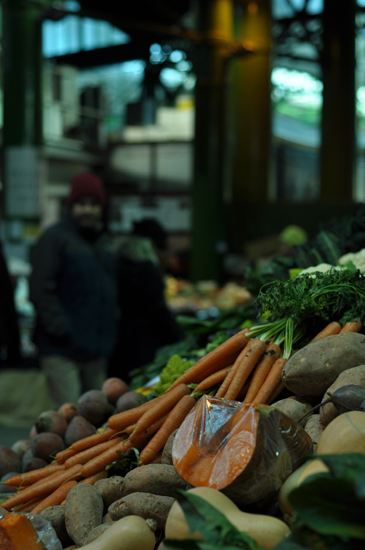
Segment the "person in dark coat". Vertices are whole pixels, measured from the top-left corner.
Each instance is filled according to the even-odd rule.
[[[124,380],[129,381],[129,371],[147,364],[153,360],[158,349],[165,345],[177,342],[185,338],[183,333],[166,303],[164,292],[165,288],[163,268],[163,260],[167,247],[167,236],[165,231],[159,223],[152,219],[146,219],[135,223],[131,235],[116,240],[115,247],[115,253],[117,264],[118,304],[122,313],[119,325],[117,345],[111,359],[109,366],[109,376],[121,376]]]
[[[101,221],[106,199],[101,180],[93,174],[81,173],[72,180],[68,201],[69,211],[61,221],[45,231],[38,242],[34,253],[32,274],[30,280],[30,298],[36,309],[36,325],[33,338],[39,352],[40,365],[46,375],[50,396],[56,408],[66,402],[76,403],[81,393],[93,389],[100,389],[107,376],[107,362],[116,343],[117,327],[117,298],[115,262],[109,250],[108,238]]]
[[[6,261],[3,252],[1,242],[0,245],[0,366],[6,368],[14,366],[20,363],[21,359],[20,344],[20,335],[17,314],[14,301],[14,290],[9,273]]]

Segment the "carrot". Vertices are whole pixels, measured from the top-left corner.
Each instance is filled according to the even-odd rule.
[[[157,398],[151,400],[139,406],[122,412],[117,414],[110,417],[108,421],[108,426],[113,429],[119,432],[123,431],[132,424],[138,421],[140,417],[144,414],[144,412],[154,406],[157,401],[162,397],[162,395]]]
[[[273,403],[284,389],[285,388],[285,384],[283,380],[282,380],[268,401],[267,404],[270,405]]]
[[[47,497],[33,508],[31,512],[33,514],[38,514],[47,507],[57,505],[61,503],[66,497],[71,488],[77,485],[79,483],[74,480],[70,480],[58,488],[54,491]]]
[[[184,395],[189,395],[190,391],[186,384],[180,384],[172,390],[164,394],[163,398],[157,402],[155,406],[149,410],[148,409],[138,421],[133,432],[130,436],[130,438],[134,438],[145,430],[160,418],[171,411],[173,407],[177,404]]]
[[[224,398],[225,395],[235,374],[238,367],[238,359],[244,352],[248,345],[248,342],[246,345],[240,353],[233,364],[231,369],[227,375],[226,376],[221,385],[217,391],[215,395],[215,397],[222,398]]]
[[[14,512],[21,513],[28,513],[32,511],[32,510],[35,506],[43,501],[43,497],[39,498],[35,498],[18,507],[14,510]]]
[[[81,473],[82,465],[77,465],[64,471],[58,476],[50,480],[45,479],[43,483],[34,487],[30,486],[19,492],[5,501],[1,503],[1,507],[7,510],[10,510],[16,506],[23,504],[36,497],[43,497],[48,495],[63,484],[72,479],[78,480],[82,477]]]
[[[102,443],[101,443],[90,448],[80,452],[66,460],[65,465],[66,470],[76,464],[84,464],[96,456],[100,455],[101,453],[119,443],[123,438],[114,438],[110,440]]]
[[[362,323],[360,319],[357,319],[357,320],[350,322],[345,323],[341,330],[340,329],[340,333],[351,332],[360,332],[360,331],[362,327]]]
[[[64,450],[59,452],[55,455],[55,460],[58,464],[62,464],[70,457],[75,455],[76,453],[76,451],[72,449],[68,448]]]
[[[281,357],[276,360],[263,384],[254,399],[254,403],[259,404],[264,404],[268,403],[275,392],[276,392],[282,381],[281,375],[284,366],[287,361],[285,358]]]
[[[230,365],[212,374],[206,378],[201,382],[198,385],[194,390],[194,392],[201,392],[207,390],[211,388],[220,382],[222,382],[230,371],[233,365]]]
[[[134,447],[138,449],[142,447],[148,440],[151,435],[155,434],[162,425],[165,419],[163,416],[132,441],[130,438],[119,443],[110,449],[105,451],[82,466],[81,472],[83,477],[89,477],[95,474],[113,462],[121,458],[121,454],[125,453],[130,448]]]
[[[273,343],[268,345],[264,354],[262,358],[259,362],[253,374],[252,380],[248,390],[245,398],[243,402],[246,403],[252,403],[254,398],[261,387],[269,372],[276,359],[280,357],[281,351],[280,347],[277,344]]]
[[[85,450],[93,446],[98,444],[109,440],[116,435],[116,430],[106,430],[101,433],[97,433],[77,441],[70,446],[69,449],[78,452]]]
[[[151,463],[153,461],[164,446],[172,432],[180,427],[185,418],[194,406],[196,404],[196,400],[190,395],[184,395],[179,401],[172,410],[161,427],[144,448],[140,454],[139,465]]]
[[[133,432],[136,426],[136,423],[133,424],[124,430],[125,434],[131,435]],[[162,417],[165,421],[169,413],[167,413]]]
[[[82,480],[80,483],[84,483],[88,484],[93,485],[98,481],[107,477],[108,475],[108,471],[104,469],[99,472]]]
[[[203,357],[197,361],[194,365],[185,371],[170,387],[168,391],[172,390],[180,384],[189,384],[195,382],[199,382],[207,376],[207,372],[210,371],[208,375],[225,367],[233,362],[237,356],[247,343],[247,339],[245,335],[250,329],[243,329]]]
[[[48,476],[46,477],[47,481],[51,480],[57,477],[62,474],[65,470],[65,468],[62,468],[64,469],[55,472]],[[31,487],[36,487],[40,485],[44,482],[44,478],[42,479],[41,479],[32,484]],[[21,490],[23,490],[27,487],[22,487],[22,486],[18,489]]]
[[[45,478],[56,472],[64,470],[64,465],[54,464],[53,465],[49,465],[39,469],[30,471],[22,474],[18,474],[13,476],[9,479],[0,483],[7,486],[19,487],[22,486],[27,486],[31,485],[37,481]]]
[[[341,326],[338,322],[331,322],[310,341],[309,343],[313,343],[322,339],[328,336],[335,335],[340,333],[342,327]]]
[[[244,384],[265,351],[266,346],[264,342],[258,339],[252,338],[246,347],[244,352],[242,352],[237,360],[238,366],[230,385],[223,399],[231,400],[235,400]]]

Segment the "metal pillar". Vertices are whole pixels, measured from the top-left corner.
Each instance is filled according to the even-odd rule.
[[[200,0],[199,5],[199,21],[198,25],[203,41],[199,48],[197,64],[195,137],[194,158],[194,178],[192,194],[193,209],[192,224],[191,280],[195,281],[200,280],[221,280],[221,258],[226,246],[226,208],[224,191],[226,168],[226,139],[227,133],[226,116],[228,48],[231,43],[233,30],[233,0]]]
[[[351,201],[355,168],[355,19],[356,1],[325,0],[323,16],[323,53],[322,58],[323,80],[322,140],[320,156],[321,176],[321,201]]]

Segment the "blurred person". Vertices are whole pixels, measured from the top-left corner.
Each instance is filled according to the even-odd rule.
[[[14,289],[2,248],[2,244],[0,243],[0,330],[0,366],[5,368],[15,366],[20,363],[21,359],[20,344],[20,334],[18,320],[14,298]]]
[[[165,301],[165,293],[164,272],[168,258],[167,236],[166,231],[156,220],[147,218],[135,223],[131,235],[115,239],[114,247],[117,266],[118,303],[122,313],[119,325],[117,345],[109,363],[109,376],[121,376],[124,380],[129,381],[129,371],[147,364],[153,360],[158,349],[163,346],[177,342],[183,339],[184,335]]]
[[[86,172],[76,175],[72,180],[67,202],[68,210],[61,221],[47,229],[40,238],[35,248],[30,283],[30,298],[36,310],[36,324],[33,339],[38,349],[40,366],[46,377],[51,398],[56,408],[66,402],[76,403],[81,393],[93,389],[100,389],[107,376],[107,361],[116,343],[117,315],[116,275],[114,258],[109,250],[109,239],[101,219],[106,202],[104,189],[101,180],[93,174]]]

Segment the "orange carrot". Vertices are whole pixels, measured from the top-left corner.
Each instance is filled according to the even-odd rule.
[[[47,481],[51,480],[57,477],[62,474],[65,470],[65,468],[62,468],[64,469],[55,472],[48,476],[46,477]],[[41,479],[32,484],[31,487],[36,487],[44,483],[45,479],[43,479],[45,478]],[[26,487],[19,486],[19,490],[24,490]]]
[[[130,437],[133,438],[141,433],[160,418],[171,411],[173,407],[177,404],[184,395],[189,395],[190,391],[186,384],[180,384],[170,391],[164,394],[163,398],[152,408],[146,411],[142,417],[137,422],[134,430]]]
[[[62,451],[58,452],[55,456],[55,460],[58,464],[62,464],[70,457],[75,455],[76,453],[76,451],[72,449],[68,448]]]
[[[341,330],[341,325],[337,322],[331,322],[310,341],[309,343],[313,343],[318,341],[328,336],[335,335],[339,334]]]
[[[83,477],[81,474],[82,465],[77,465],[64,471],[58,476],[49,480],[46,478],[42,484],[35,486],[30,486],[19,492],[5,501],[1,503],[1,507],[7,510],[10,510],[16,506],[23,504],[34,498],[44,497],[48,495],[63,484],[72,479],[77,480]]]
[[[56,472],[61,471],[65,469],[63,465],[53,464],[54,465],[49,465],[39,469],[30,471],[22,474],[18,474],[3,482],[0,483],[7,486],[19,487],[22,486],[27,486],[31,485],[37,481],[45,478]]]
[[[104,469],[99,472],[80,481],[80,483],[84,483],[88,484],[93,485],[98,481],[107,477],[108,475],[108,471]]]
[[[264,354],[262,358],[259,362],[253,373],[253,377],[245,398],[243,403],[252,403],[254,398],[261,387],[269,372],[276,359],[280,357],[281,351],[280,347],[274,343],[268,345]]]
[[[136,426],[136,423],[133,424],[124,430],[124,433],[128,435],[131,435],[133,432]],[[162,416],[163,420],[167,420],[166,419],[169,413],[166,413],[163,417]]]
[[[194,390],[194,392],[201,392],[207,390],[211,388],[220,382],[222,382],[230,371],[233,365],[230,365],[212,374],[206,378],[201,382],[198,385]]]
[[[194,365],[185,371],[170,387],[168,391],[170,391],[180,384],[190,384],[195,382],[199,382],[204,379],[209,371],[209,375],[229,365],[235,360],[237,356],[247,343],[247,339],[245,335],[250,329],[243,329],[203,357],[197,361]]]
[[[34,507],[31,512],[33,514],[37,514],[46,508],[50,506],[59,505],[66,497],[71,488],[77,485],[77,481],[71,480],[62,485],[54,491],[47,497],[41,502]]]
[[[185,418],[194,406],[196,404],[196,400],[190,395],[184,395],[179,401],[172,410],[161,427],[144,448],[140,455],[139,464],[148,464],[152,462],[164,446],[167,440],[173,431],[180,427]]]
[[[102,443],[101,443],[90,448],[80,452],[66,460],[65,465],[66,470],[76,464],[84,464],[96,456],[100,455],[101,453],[119,443],[123,438],[114,438],[110,440]]]
[[[35,498],[20,506],[15,509],[14,512],[21,513],[28,513],[32,511],[32,510],[35,506],[43,501],[43,497],[39,498]]]
[[[357,319],[357,320],[350,322],[345,323],[341,330],[340,329],[340,333],[351,332],[360,332],[360,331],[362,327],[362,323],[360,319]]]
[[[285,384],[283,380],[282,380],[270,398],[268,399],[267,404],[270,405],[275,402],[275,401],[280,394],[285,388]]]
[[[242,350],[234,362],[229,373],[226,376],[221,385],[217,391],[215,395],[215,397],[221,398],[225,398],[224,397],[237,370],[239,362],[238,359],[243,355],[245,351],[248,346],[248,342],[245,347]]]
[[[143,415],[145,411],[153,407],[162,396],[162,395],[157,398],[151,400],[139,406],[122,412],[117,414],[110,417],[108,421],[108,426],[118,432],[122,432],[128,427],[139,420],[139,418]]]
[[[280,385],[282,381],[281,375],[284,366],[287,361],[285,358],[281,357],[276,360],[269,373],[267,377],[256,396],[253,402],[257,404],[267,404]]]
[[[119,443],[110,449],[105,451],[82,466],[82,471],[81,469],[82,476],[86,478],[91,476],[98,472],[113,462],[120,459],[122,454],[126,452],[130,448],[134,447],[138,449],[142,447],[148,440],[151,435],[155,434],[162,425],[165,419],[162,417],[132,441],[130,438]]]
[[[252,338],[249,342],[245,349],[245,352],[241,353],[238,359],[237,358],[238,365],[237,369],[229,387],[223,399],[231,400],[235,400],[244,384],[265,351],[266,346],[264,342],[258,339]]]
[[[85,450],[93,446],[103,442],[108,441],[114,436],[115,436],[117,431],[108,429],[101,433],[97,433],[77,441],[70,446],[69,449],[78,452]]]

